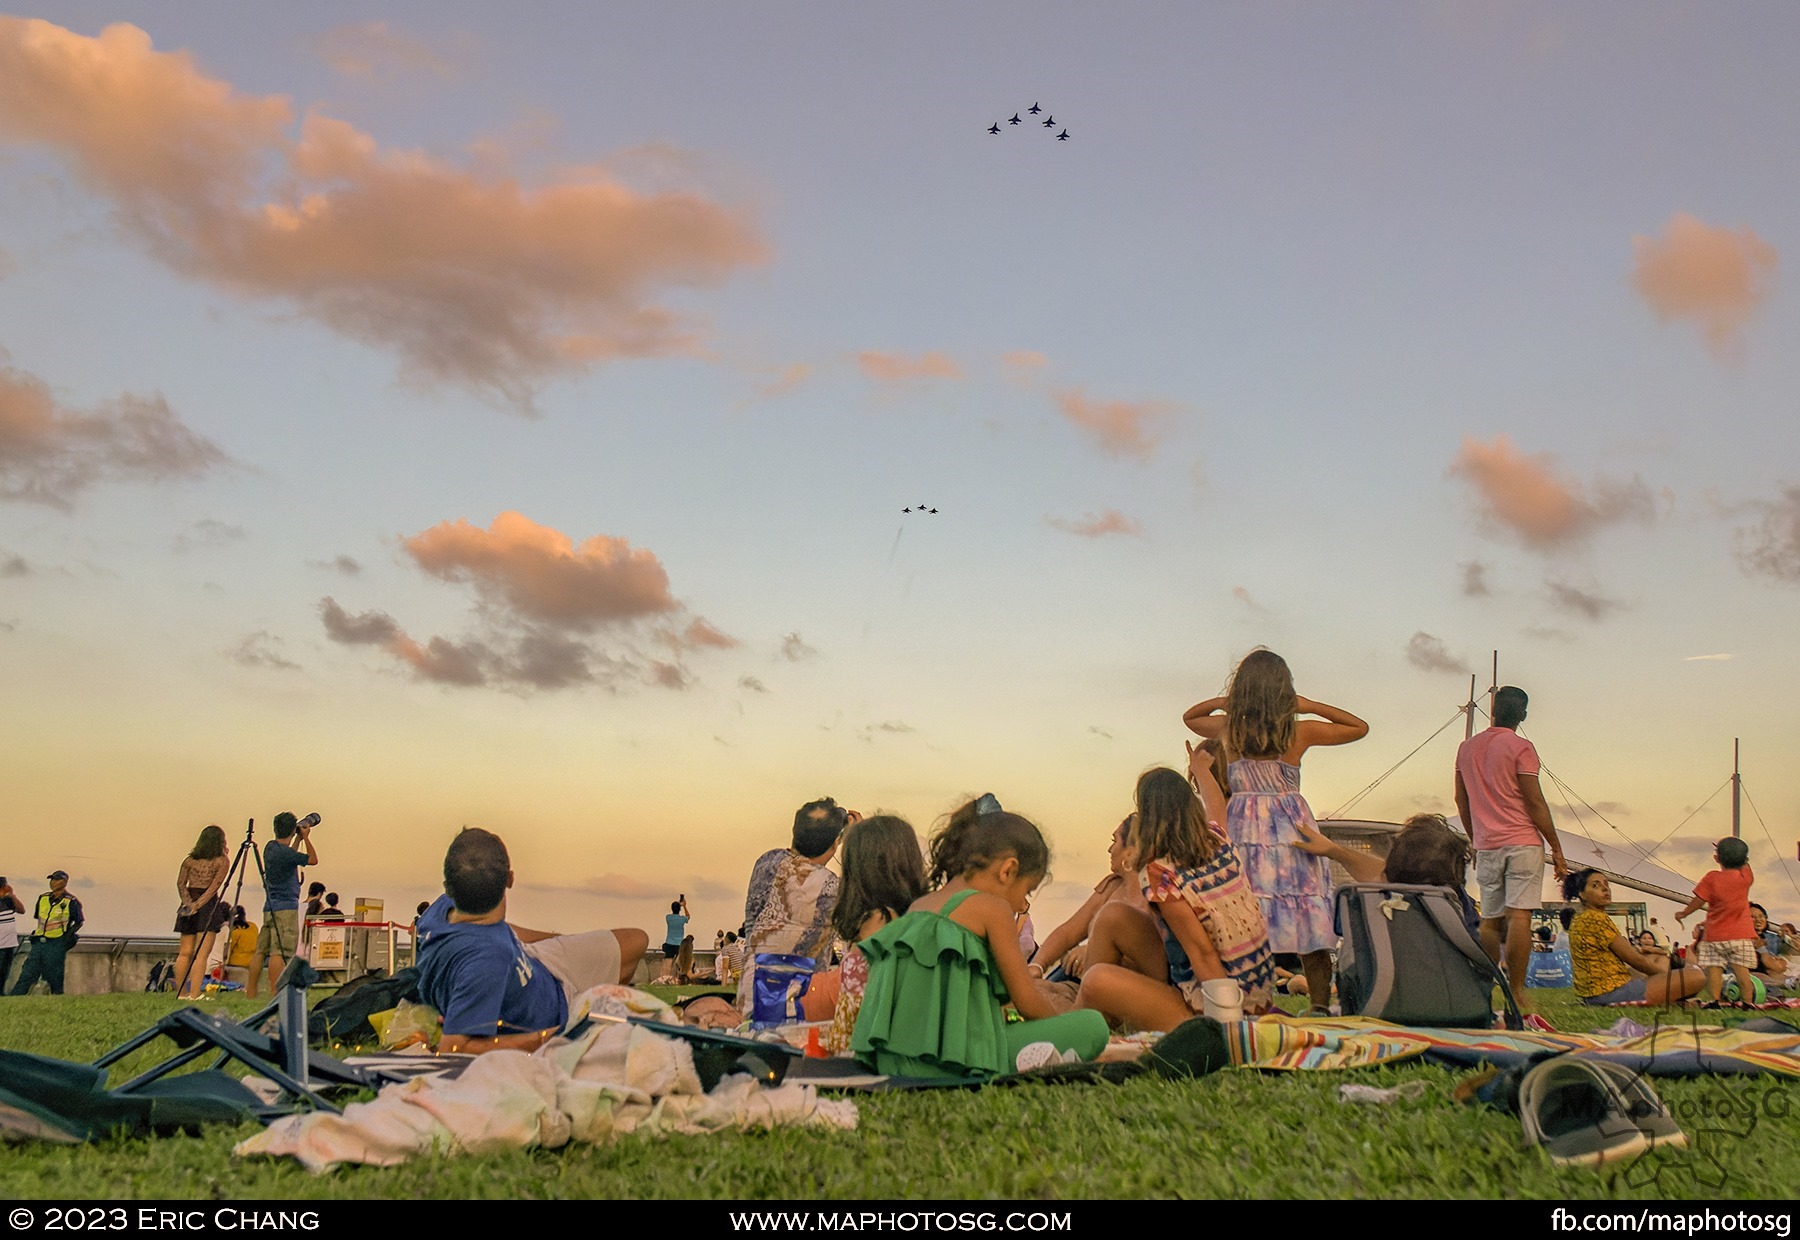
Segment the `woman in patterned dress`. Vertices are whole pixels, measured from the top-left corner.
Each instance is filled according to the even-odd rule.
[[[1329,862],[1302,850],[1302,825],[1315,826],[1311,809],[1300,791],[1300,760],[1309,747],[1349,744],[1368,734],[1368,724],[1345,710],[1298,696],[1287,663],[1273,652],[1258,647],[1239,664],[1224,695],[1197,704],[1184,714],[1184,723],[1199,736],[1223,740],[1230,794],[1227,810],[1227,833],[1242,858],[1247,879],[1261,902],[1273,952],[1300,954],[1315,1015],[1327,1014],[1331,979],[1331,950],[1335,947]]]

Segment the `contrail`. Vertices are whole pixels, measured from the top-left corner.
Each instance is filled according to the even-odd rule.
[[[896,537],[890,551],[890,566],[893,562],[905,527],[903,523],[897,530]]]

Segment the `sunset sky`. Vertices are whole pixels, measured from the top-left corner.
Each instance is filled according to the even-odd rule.
[[[1699,876],[1730,819],[1724,784],[1741,736],[1756,899],[1799,918],[1800,347],[1797,8],[1783,4],[950,5],[50,4],[0,21],[0,865],[27,895],[65,867],[97,933],[167,932],[177,865],[201,827],[318,810],[319,879],[404,911],[436,890],[443,847],[463,823],[499,831],[516,860],[515,920],[551,929],[646,925],[685,891],[703,938],[738,921],[747,870],[812,796],[903,814],[921,828],[982,790],[1042,824],[1057,856],[1040,927],[1089,890],[1140,770],[1183,759],[1181,717],[1259,643],[1286,655],[1302,692],[1367,718],[1366,741],[1306,758],[1304,787],[1321,816],[1348,800],[1448,721],[1490,659],[1533,696],[1529,734],[1552,772],[1614,825],[1548,787],[1560,826]],[[1456,723],[1355,808],[1369,818],[1449,808]]]

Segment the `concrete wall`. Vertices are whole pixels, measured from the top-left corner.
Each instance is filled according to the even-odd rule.
[[[86,994],[143,991],[153,963],[161,959],[173,965],[178,945],[178,936],[115,937],[82,935],[66,961],[65,994]],[[640,986],[661,973],[664,959],[653,947],[640,963],[632,981]],[[710,950],[695,951],[695,968],[702,980],[711,982],[714,953]],[[8,991],[23,961],[22,950],[5,985]],[[401,964],[408,963],[403,948]]]
[[[125,991],[142,991],[146,986],[152,964],[159,960],[174,962],[178,944],[178,936],[115,937],[82,935],[66,959],[64,991],[69,994],[98,994]],[[22,949],[15,959],[11,975],[5,983],[8,991],[22,966],[25,953]]]

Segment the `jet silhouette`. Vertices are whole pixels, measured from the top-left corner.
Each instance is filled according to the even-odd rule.
[[[939,511],[935,508],[931,508],[927,511],[931,514],[935,514]]]
[[[1055,122],[1053,116],[1049,117],[1042,123],[1044,127],[1055,127]]]
[[[1057,135],[1057,140],[1068,140],[1069,134],[1065,128],[1062,132]]]
[[[909,506],[902,509],[903,514],[912,512],[912,510]]]
[[[1008,123],[1014,125],[1022,124],[1021,115],[1015,114]]]
[[[1041,110],[1039,104],[1035,102],[1028,110],[1030,114],[1038,114]]]
[[[999,124],[997,122],[986,131],[991,134],[997,134],[1001,132]]]

